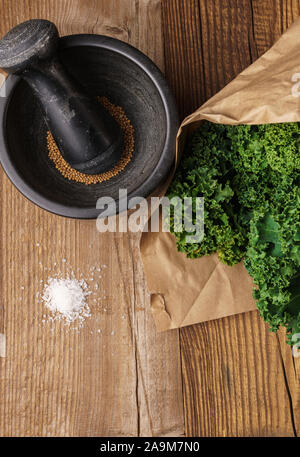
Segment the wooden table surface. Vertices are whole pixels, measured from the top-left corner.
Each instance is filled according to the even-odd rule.
[[[0,334],[5,334],[6,350],[5,357],[0,357],[0,436],[193,436],[293,436],[300,433],[300,360],[292,357],[283,332],[271,334],[256,312],[248,313],[159,334],[155,330],[150,310],[149,297],[139,255],[139,235],[118,233],[98,234],[94,221],[70,220],[46,213],[23,198],[1,171],[0,239],[1,267]],[[61,34],[86,33],[106,34],[131,43],[150,56],[166,74],[178,102],[181,118],[190,113],[225,85],[265,51],[300,14],[300,2],[294,0],[100,0],[0,0],[0,35],[22,20],[36,17],[50,19],[57,24]],[[90,305],[93,316],[79,332],[56,322],[52,322],[36,294],[42,290],[43,281],[56,272],[66,275],[72,270],[86,277],[91,288],[96,280],[100,286]],[[91,275],[100,266],[103,271]]]

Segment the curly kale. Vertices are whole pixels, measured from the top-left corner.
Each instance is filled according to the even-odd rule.
[[[217,252],[221,261],[231,266],[244,259],[244,263],[256,286],[254,293],[260,313],[274,332],[281,326],[286,327],[290,336],[300,332],[300,146],[300,123],[269,124],[252,126],[248,125],[231,126],[215,124],[204,121],[192,136],[175,177],[168,191],[168,196],[193,197],[204,196],[205,237],[200,244],[186,243],[187,233],[174,231],[174,221],[171,220],[171,230],[176,236],[178,249],[192,259]]]
[[[181,198],[203,196],[205,197],[204,211],[205,225],[205,232],[210,236],[205,236],[204,240],[198,244],[186,243],[186,237],[189,233],[184,232],[176,233],[178,251],[186,252],[189,258],[199,257],[217,252],[224,263],[232,265],[242,260],[245,254],[247,243],[247,234],[248,230],[247,223],[237,216],[240,209],[232,185],[235,175],[230,159],[230,144],[227,138],[225,126],[205,122],[200,129],[193,136],[189,145],[187,154],[185,154],[175,177],[168,191],[168,197],[180,196]],[[174,234],[174,220],[171,220],[171,230]]]

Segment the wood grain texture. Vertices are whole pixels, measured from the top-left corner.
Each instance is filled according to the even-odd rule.
[[[0,359],[0,436],[7,436],[166,436],[183,434],[183,408],[178,331],[158,335],[154,327],[138,249],[139,235],[115,234],[99,234],[93,221],[70,220],[49,214],[33,205],[20,195],[1,170],[1,213],[1,279],[0,332],[5,332],[7,343],[7,357]],[[163,70],[164,62],[162,40],[160,2],[155,0],[44,0],[0,0],[0,35],[4,33],[14,25],[29,18],[44,18],[55,21],[62,35],[76,33],[104,33],[129,42],[147,53]],[[89,300],[92,316],[79,331],[73,330],[58,322],[49,322],[49,314],[36,294],[43,289],[43,281],[56,272],[64,276],[72,271],[78,276],[82,274],[94,292]],[[102,267],[102,271],[91,274],[93,267]],[[94,290],[95,282],[99,282],[99,291]]]
[[[271,334],[256,312],[252,312],[180,329],[184,392],[186,433],[189,436],[293,436],[300,433],[300,359],[292,357],[290,347],[286,345],[284,333]],[[282,33],[300,14],[299,1],[217,0],[171,0],[163,2],[163,18],[165,43],[166,71],[179,105],[182,118],[193,111],[230,81],[241,71],[268,49]]]

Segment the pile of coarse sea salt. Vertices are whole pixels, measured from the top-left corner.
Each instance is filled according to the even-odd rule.
[[[67,323],[73,323],[76,319],[80,323],[87,317],[91,316],[90,308],[87,303],[87,298],[91,293],[88,289],[86,282],[82,279],[79,280],[74,278],[50,278],[44,288],[42,298],[47,308],[55,315],[54,320],[60,320],[64,319]]]

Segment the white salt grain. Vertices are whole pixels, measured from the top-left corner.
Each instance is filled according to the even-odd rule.
[[[87,296],[91,293],[88,290],[86,282],[83,280],[72,279],[68,278],[64,279],[60,278],[50,278],[44,289],[42,298],[45,304],[52,313],[56,314],[56,318],[61,319],[65,319],[69,324],[77,319],[83,321],[85,317],[90,317],[90,310],[86,301]]]

